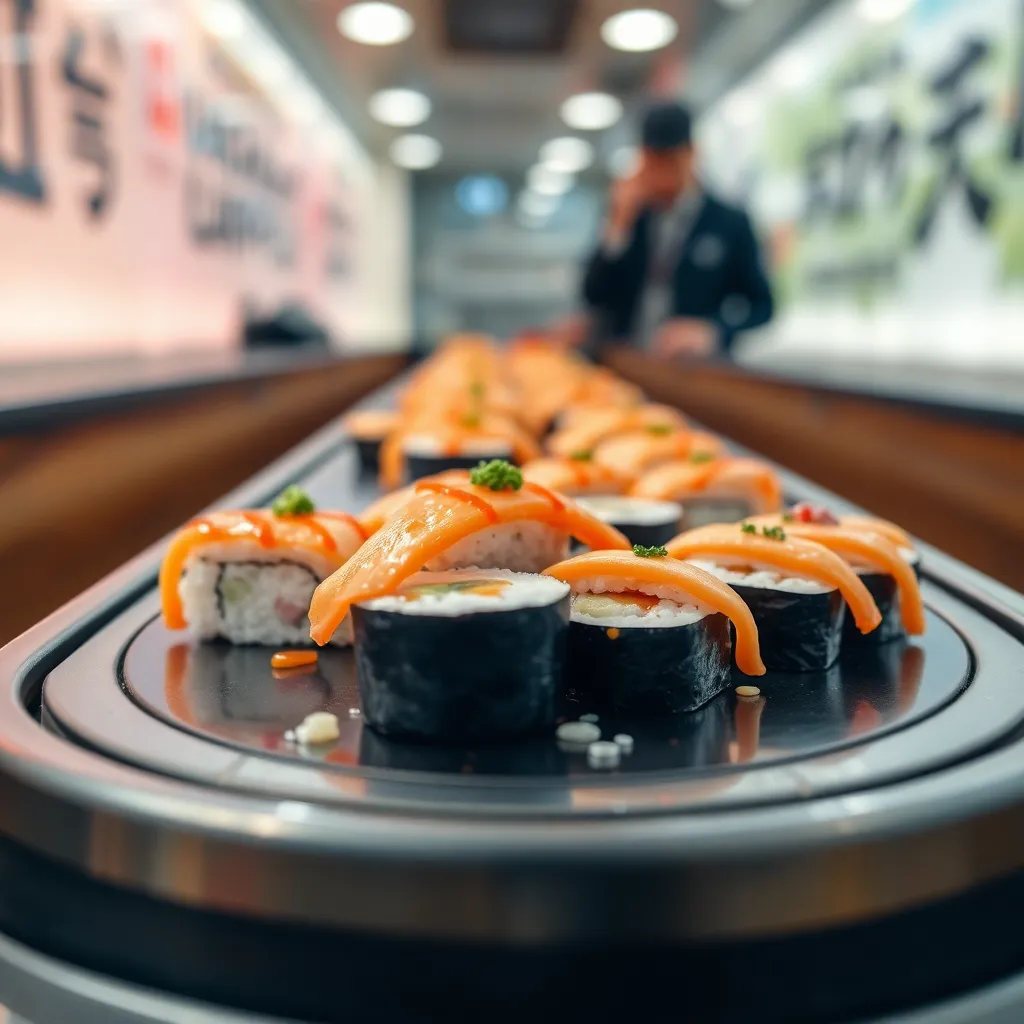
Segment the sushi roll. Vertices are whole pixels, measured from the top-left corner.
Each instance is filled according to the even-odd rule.
[[[782,488],[778,475],[770,465],[753,459],[739,458],[715,459],[692,457],[687,460],[666,463],[648,471],[634,484],[629,493],[640,498],[678,501],[682,507],[683,529],[692,529],[714,523],[735,523],[754,515],[778,512],[782,507]]]
[[[533,460],[522,467],[524,480],[534,483],[574,498],[595,495],[618,495],[623,493],[631,482],[631,478],[623,475],[594,462],[587,451],[580,451],[569,457],[550,457]]]
[[[688,427],[685,418],[675,410],[667,406],[648,404],[634,409],[615,407],[589,409],[578,412],[548,438],[546,447],[554,456],[571,457],[575,452],[592,451],[599,443],[621,434],[652,428],[669,432],[685,431]]]
[[[759,525],[780,526],[790,535],[814,541],[827,547],[845,560],[855,570],[874,599],[883,618],[880,626],[865,636],[847,627],[845,639],[853,645],[860,642],[885,643],[908,635],[915,636],[925,632],[925,613],[918,578],[919,556],[907,534],[894,524],[881,520],[857,517],[837,518],[823,508],[802,503],[783,515],[758,517],[752,521]]]
[[[551,577],[497,570],[464,569],[438,573],[424,572],[413,575],[392,593],[353,606],[356,663],[364,722],[379,733],[399,739],[433,743],[479,743],[512,739],[553,731],[564,666],[569,614],[569,586]]]
[[[375,475],[379,469],[379,454],[380,448],[386,437],[398,427],[399,415],[391,410],[368,409],[351,413],[343,420],[344,428],[355,444],[359,458],[361,472],[368,475]]]
[[[733,590],[707,571],[668,557],[664,548],[634,548],[630,551],[592,551],[547,568],[544,573],[570,585],[573,593],[569,639],[568,682],[591,699],[605,700],[618,710],[642,713],[669,714],[692,711],[707,703],[729,685],[733,660],[730,621],[736,632],[736,665],[747,675],[763,675],[765,670],[760,658],[757,627],[747,606]]]
[[[848,605],[859,631],[866,634],[879,626],[882,617],[863,581],[843,559],[819,543],[788,535],[782,526],[738,525],[712,525],[684,533],[667,544],[669,554],[706,569],[731,587],[747,602],[757,624],[764,662],[772,672],[819,672],[831,666],[840,654],[845,610]]]
[[[580,497],[577,502],[591,514],[621,531],[631,543],[648,547],[664,545],[680,532],[683,507],[675,502],[654,500],[624,495]]]
[[[452,469],[469,469],[484,461],[497,458],[521,464],[541,456],[539,446],[521,426],[510,418],[496,413],[482,412],[474,408],[459,414],[425,415],[389,436],[380,451],[380,481],[383,488],[390,490],[398,487],[406,476],[417,479]]]
[[[655,426],[612,437],[595,446],[592,456],[595,462],[622,474],[637,477],[664,463],[695,458],[708,460],[718,458],[725,454],[722,442],[712,435],[694,431],[678,431]]]
[[[463,474],[460,482],[454,483],[455,472],[444,481],[426,480],[416,484],[409,500],[394,512],[342,567],[316,589],[310,608],[311,636],[319,644],[327,643],[354,604],[393,594],[414,573],[421,570],[442,571],[461,568],[497,568],[533,573],[566,557],[570,536],[595,549],[629,549],[629,543],[621,533],[585,512],[570,499],[523,480],[521,471],[506,462],[496,461]]]
[[[297,644],[309,641],[308,605],[317,586],[345,563],[364,541],[367,534],[357,519],[343,512],[317,512],[308,496],[295,487],[288,488],[269,510],[216,512],[193,521],[175,536],[161,566],[159,585],[164,622],[172,630],[188,629],[200,640],[223,639],[235,644]],[[350,639],[349,623],[340,624],[334,643],[347,643]]]

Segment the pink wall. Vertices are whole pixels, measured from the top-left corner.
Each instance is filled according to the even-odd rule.
[[[183,0],[132,0],[131,4],[88,0],[0,0],[0,168],[0,260],[0,361],[76,355],[163,351],[184,345],[224,348],[236,343],[244,297],[271,311],[280,300],[300,298],[311,312],[342,337],[357,332],[366,315],[365,281],[380,269],[370,267],[378,189],[368,159],[340,167],[319,142],[283,120],[200,31]],[[275,177],[294,183],[286,197],[187,144],[186,94],[216,123],[244,126]],[[273,240],[243,244],[197,241],[190,232],[188,189],[201,189],[204,220],[215,214],[221,202],[247,206],[277,225]],[[27,194],[14,178],[24,168],[23,121],[16,110],[28,75],[39,170],[46,190],[42,202]],[[87,205],[101,183],[104,154],[111,170],[109,198],[103,212],[94,216]],[[339,252],[350,271],[342,278],[327,271],[329,250]],[[30,31],[30,47],[20,46],[16,32],[18,8]],[[330,207],[353,222],[345,231],[331,226]],[[276,258],[282,246],[295,249],[289,266]],[[75,121],[100,120],[101,134]]]

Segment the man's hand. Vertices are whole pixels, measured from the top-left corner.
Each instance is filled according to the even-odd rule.
[[[659,328],[653,339],[652,350],[655,355],[664,358],[671,358],[680,356],[707,357],[715,352],[718,340],[716,327],[707,321],[681,317],[668,320]]]

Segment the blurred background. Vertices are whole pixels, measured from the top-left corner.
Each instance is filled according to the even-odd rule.
[[[652,100],[683,99],[693,112],[699,177],[707,190],[750,213],[776,300],[774,320],[737,338],[732,367],[647,375],[645,386],[717,428],[954,549],[970,519],[988,539],[956,549],[978,566],[1018,583],[1024,562],[1019,545],[1024,477],[1024,2],[1014,0],[649,0],[396,0],[0,0],[0,568],[11,578],[37,577],[40,559],[52,584],[46,594],[3,599],[1,641],[321,425],[449,332],[472,330],[505,337],[533,327],[579,330],[581,267],[599,238],[610,185],[635,171],[638,122]],[[829,428],[843,432],[847,448],[806,447]],[[797,397],[808,404],[805,419],[791,421]]]

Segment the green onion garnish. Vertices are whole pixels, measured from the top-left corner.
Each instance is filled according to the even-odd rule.
[[[481,461],[470,473],[470,482],[475,485],[488,488],[493,491],[518,490],[523,486],[523,476],[520,469],[510,464],[507,460],[496,459],[488,462]]]
[[[315,511],[315,504],[306,492],[296,485],[289,485],[274,501],[272,505],[272,513],[279,518],[313,514]]]
[[[632,549],[634,554],[638,557],[645,558],[668,557],[668,550],[662,546],[646,546],[635,544]]]

